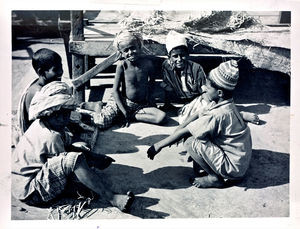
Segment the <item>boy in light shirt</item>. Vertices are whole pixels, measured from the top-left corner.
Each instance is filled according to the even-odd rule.
[[[175,132],[168,137],[156,143],[149,148],[147,152],[149,158],[153,160],[155,156],[165,147],[177,142],[183,138],[188,138],[185,143],[185,148],[194,161],[194,169],[196,176],[191,179],[192,185],[201,188],[221,187],[225,185],[225,180],[237,180],[242,179],[245,175],[250,163],[252,152],[252,144],[250,130],[239,113],[233,101],[232,93],[237,83],[239,75],[238,66],[236,61],[232,60],[221,64],[210,72],[203,90],[202,98],[208,102],[208,105],[191,116],[175,130]],[[201,174],[199,170],[204,170],[206,175]]]

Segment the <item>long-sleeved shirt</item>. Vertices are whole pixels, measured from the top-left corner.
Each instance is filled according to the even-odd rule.
[[[174,67],[168,59],[163,62],[162,67],[163,77],[163,81],[161,85],[164,89],[168,91],[172,91],[176,94],[178,98],[183,99],[191,99],[201,94],[202,90],[201,91],[201,86],[205,84],[206,75],[201,65],[197,63],[187,60],[185,68],[180,72],[180,75],[177,74]]]
[[[252,144],[250,130],[243,120],[232,99],[229,99],[219,103],[211,107],[206,111],[203,111],[196,120],[190,123],[187,127],[190,132],[195,138],[193,145],[193,149],[198,152],[214,171],[226,178],[229,179],[239,178],[245,175],[250,163],[252,152]]]

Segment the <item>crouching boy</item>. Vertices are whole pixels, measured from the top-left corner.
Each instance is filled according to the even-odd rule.
[[[80,183],[100,195],[100,197],[107,201],[113,206],[117,207],[122,211],[128,211],[133,199],[133,195],[130,191],[127,195],[115,194],[111,191],[109,186],[104,181],[89,165],[96,167],[101,166],[102,162],[93,160],[91,156],[85,155],[81,152],[67,152],[66,148],[71,143],[70,138],[66,135],[65,128],[69,121],[71,110],[75,109],[76,103],[73,97],[70,88],[63,82],[56,81],[45,85],[33,98],[29,110],[29,119],[34,121],[22,137],[13,152],[12,160],[12,192],[15,197],[24,202],[31,205],[40,205],[49,202],[60,195],[65,191],[67,182],[71,180],[74,174]],[[87,160],[91,158],[92,164]]]
[[[200,188],[221,187],[225,185],[224,180],[239,180],[245,175],[250,163],[252,152],[252,144],[250,130],[243,120],[233,101],[232,93],[237,83],[239,75],[237,61],[231,60],[221,64],[210,72],[205,85],[203,87],[203,98],[209,102],[209,105],[204,108],[190,117],[176,129],[174,133],[166,138],[156,143],[149,148],[147,153],[149,158],[153,159],[155,155],[161,151],[161,149],[182,139],[188,137],[184,145],[194,162],[194,169],[196,176],[191,179],[193,185]],[[199,171],[203,169],[206,172],[204,177]]]

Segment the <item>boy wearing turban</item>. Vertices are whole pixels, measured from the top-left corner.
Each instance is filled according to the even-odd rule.
[[[75,109],[76,103],[72,96],[72,92],[66,83],[55,81],[44,86],[41,90],[36,93],[31,102],[29,110],[29,118],[33,122],[21,138],[14,151],[12,157],[12,191],[14,196],[18,199],[30,205],[39,205],[50,202],[61,194],[66,191],[67,183],[75,177],[86,187],[99,194],[101,198],[108,201],[111,205],[117,207],[123,211],[127,211],[131,204],[133,199],[132,192],[127,195],[114,194],[110,189],[109,185],[104,182],[90,167],[90,165],[100,169],[103,166],[101,161],[95,161],[96,157],[91,154],[82,154],[87,150],[83,145],[79,145],[75,152],[74,146],[73,151],[68,152],[67,148],[71,144],[71,140],[65,132],[65,128],[69,121],[71,111]]]
[[[221,187],[225,184],[224,180],[238,180],[245,176],[250,163],[252,152],[252,145],[250,131],[249,127],[244,122],[233,101],[232,93],[237,83],[239,75],[238,66],[236,61],[232,60],[221,64],[210,72],[205,85],[202,87],[204,99],[210,101],[209,105],[189,117],[184,123],[180,125],[172,135],[156,143],[149,148],[147,154],[150,159],[154,159],[155,155],[160,152],[163,148],[180,140],[188,137],[184,145],[187,151],[193,160],[196,177],[190,179],[193,185],[200,188]],[[201,168],[205,171],[205,176],[199,172]]]
[[[174,31],[170,31],[166,38],[166,47],[168,55],[168,59],[163,62],[162,67],[163,77],[163,81],[161,85],[165,92],[165,103],[164,107],[167,108],[171,106],[170,102],[172,97],[173,100],[182,101],[183,103],[190,102],[195,98],[202,93],[201,86],[205,84],[206,76],[203,69],[201,65],[190,60],[189,59],[189,55],[187,41],[185,36]]]

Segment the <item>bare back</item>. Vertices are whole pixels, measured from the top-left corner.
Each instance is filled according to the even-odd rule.
[[[32,99],[36,93],[36,92],[40,91],[42,87],[39,83],[39,81],[37,81],[29,87],[25,98],[25,105],[27,113],[29,113],[29,107]]]

